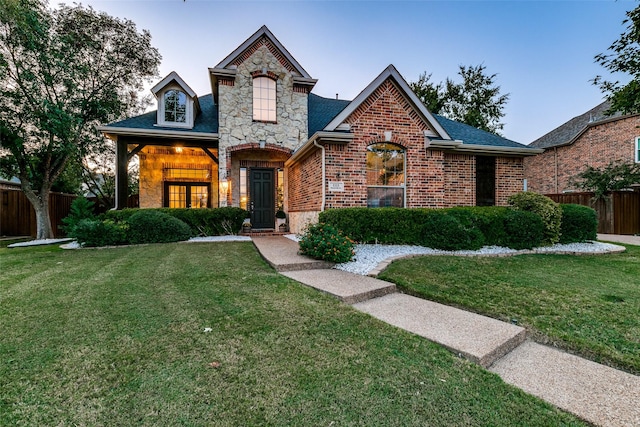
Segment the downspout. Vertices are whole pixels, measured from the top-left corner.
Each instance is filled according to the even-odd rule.
[[[317,143],[317,140],[314,139],[313,144],[317,147],[321,149],[322,153],[322,193],[321,212],[325,210],[326,202],[326,177],[325,154],[325,147]]]

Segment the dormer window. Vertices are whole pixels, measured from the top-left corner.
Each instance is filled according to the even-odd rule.
[[[164,95],[164,121],[168,123],[170,122],[179,123],[186,123],[187,97],[185,93],[179,90],[168,90]]]
[[[261,76],[253,78],[253,120],[264,122],[276,122],[276,81],[268,77]]]
[[[196,94],[180,77],[176,72],[172,72],[151,89],[152,92],[158,101],[157,118],[156,126],[178,128],[183,128],[190,129],[194,127],[195,120],[200,110],[199,102]]]

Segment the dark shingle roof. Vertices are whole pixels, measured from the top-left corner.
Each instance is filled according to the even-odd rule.
[[[573,118],[565,123],[529,144],[530,147],[539,148],[549,148],[570,143],[576,137],[588,126],[599,121],[608,119],[621,115],[617,113],[612,116],[605,116],[605,112],[610,108],[610,103],[606,101],[582,114]]]
[[[504,147],[527,148],[527,146],[486,131],[473,127],[469,125],[452,120],[436,114],[433,114],[434,117],[450,136],[453,140],[461,140],[466,145],[478,145]]]
[[[330,123],[332,119],[336,117],[351,101],[327,98],[321,97],[312,93],[310,93],[308,97],[308,134],[310,138],[314,133],[323,129]]]
[[[122,128],[149,129],[159,130],[160,129],[177,129],[186,132],[209,133],[218,133],[218,114],[217,107],[213,102],[213,96],[210,94],[198,97],[201,112],[196,117],[193,129],[176,128],[160,126],[155,126],[157,119],[157,110],[149,112],[117,122],[107,125],[107,127]]]

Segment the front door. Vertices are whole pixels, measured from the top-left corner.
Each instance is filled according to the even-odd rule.
[[[251,211],[251,221],[253,228],[274,228],[275,224],[275,194],[274,169],[250,169],[250,181],[249,185],[250,189]]]

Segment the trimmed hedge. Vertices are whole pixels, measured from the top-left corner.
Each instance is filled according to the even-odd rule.
[[[76,223],[73,230],[73,237],[81,244],[86,247],[92,247],[113,246],[127,244],[127,233],[128,225],[124,223],[118,224],[111,220],[83,219]]]
[[[128,242],[132,244],[153,243],[164,243],[188,240],[191,236],[191,229],[187,224],[177,218],[156,210],[148,210],[142,209],[132,215],[128,220],[129,227],[127,235]]]
[[[551,245],[559,242],[560,239],[562,214],[559,204],[548,197],[534,192],[521,192],[511,195],[508,199],[508,203],[515,209],[525,211],[533,212],[541,217],[545,226],[544,237],[543,243]]]
[[[541,218],[534,213],[501,207],[460,207],[447,209],[359,208],[349,208],[328,210],[320,213],[319,221],[330,225],[341,231],[355,241],[362,243],[407,244],[419,245],[444,250],[476,250],[485,245],[494,246],[504,246],[516,249],[532,248],[540,245],[544,238],[544,224]]]
[[[108,211],[102,217],[117,222],[125,222],[138,211],[156,211],[164,213],[181,220],[190,227],[192,236],[207,236],[224,235],[238,232],[242,228],[242,223],[249,213],[246,210],[235,207],[221,207],[223,208],[203,209],[179,209],[169,208],[147,209],[128,209]]]
[[[561,204],[562,216],[560,242],[564,244],[583,242],[597,239],[598,218],[595,210],[587,206],[572,204]]]

